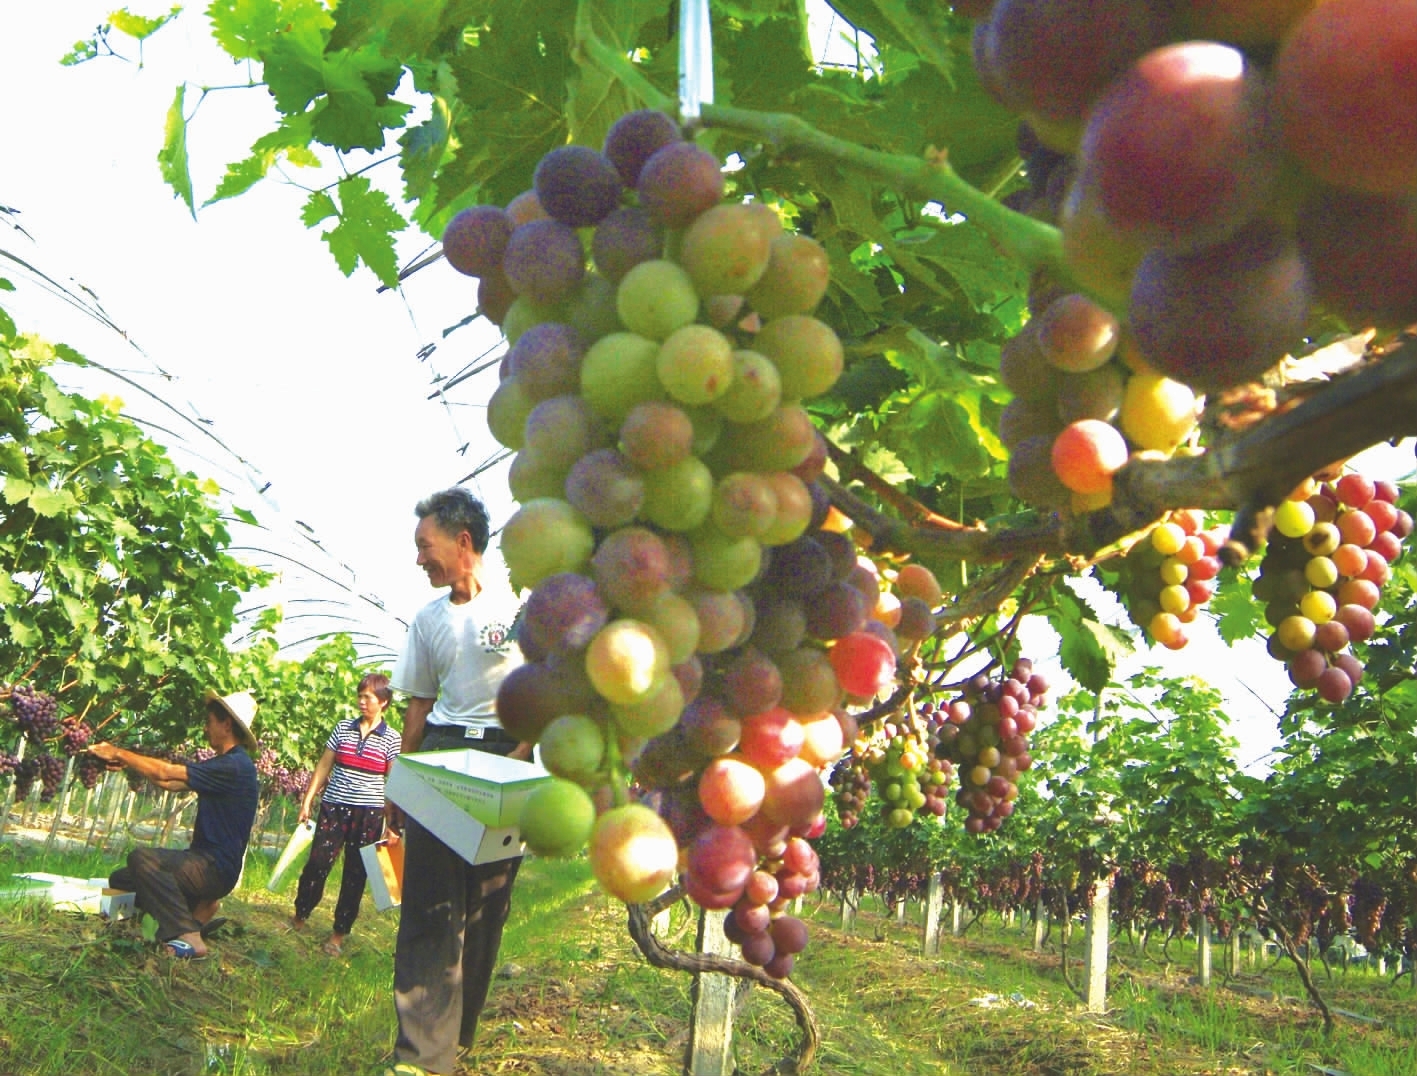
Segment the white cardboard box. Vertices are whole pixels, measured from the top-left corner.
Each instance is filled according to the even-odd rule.
[[[415,753],[398,756],[387,780],[385,796],[469,862],[474,864],[516,857],[523,854],[517,824],[521,807],[533,790],[551,777],[539,764],[523,762],[472,749]]]
[[[31,872],[14,876],[19,886],[4,893],[4,897],[46,900],[57,907],[118,919],[127,919],[137,914],[134,893],[109,888],[106,878],[84,878],[64,876],[43,872]]]
[[[403,871],[403,845],[401,841],[381,840],[359,849],[365,867],[371,893],[378,911],[384,911],[400,906]]]

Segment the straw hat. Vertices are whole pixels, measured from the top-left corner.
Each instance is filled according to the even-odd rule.
[[[227,714],[233,718],[233,727],[238,739],[248,752],[254,754],[260,749],[252,729],[257,707],[256,701],[249,691],[241,691],[222,697],[212,690],[208,690],[205,697],[207,701],[218,703]]]

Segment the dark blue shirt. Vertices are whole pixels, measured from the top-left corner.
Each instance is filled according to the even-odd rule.
[[[187,764],[187,784],[199,797],[190,850],[210,854],[223,876],[234,887],[240,873],[258,805],[259,783],[254,764],[244,748],[238,745],[227,752],[202,762]]]

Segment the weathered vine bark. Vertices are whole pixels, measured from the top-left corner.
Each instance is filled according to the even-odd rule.
[[[778,993],[791,1009],[802,1034],[796,1055],[779,1061],[767,1071],[784,1076],[805,1072],[810,1068],[820,1047],[820,1030],[805,996],[797,986],[788,980],[774,979],[761,969],[736,959],[700,953],[691,954],[668,949],[655,936],[650,928],[650,912],[646,905],[628,905],[627,912],[629,933],[648,962],[655,967],[696,973],[717,972],[747,980]]]
[[[1331,1010],[1320,993],[1312,976],[1310,967],[1300,954],[1289,932],[1275,920],[1270,923],[1285,952],[1294,964],[1307,993],[1322,1015],[1325,1036],[1330,1036],[1334,1026],[1334,1019]]]

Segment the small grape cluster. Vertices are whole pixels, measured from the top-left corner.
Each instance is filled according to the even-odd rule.
[[[1253,586],[1254,595],[1266,604],[1265,618],[1274,629],[1269,641],[1269,653],[1287,664],[1291,681],[1300,689],[1313,689],[1330,704],[1344,701],[1362,677],[1363,666],[1351,651],[1349,644],[1366,642],[1376,629],[1374,612],[1392,567],[1413,527],[1412,515],[1396,506],[1397,487],[1350,471],[1331,483],[1307,482],[1276,507],[1270,540]]]
[[[77,757],[75,765],[75,775],[83,788],[90,790],[96,787],[107,768],[106,763],[100,758],[92,753],[84,752]]]
[[[1032,767],[1027,738],[1037,724],[1037,710],[1045,704],[1048,685],[1044,675],[1033,672],[1030,660],[1020,658],[1014,664],[1008,676],[996,681],[981,672],[967,683],[961,695],[945,707],[946,721],[941,727],[936,754],[953,762],[961,777],[955,801],[968,812],[964,829],[973,834],[995,831],[1013,812],[1018,793],[1017,774]]]
[[[852,828],[859,823],[861,815],[870,796],[873,784],[860,757],[853,748],[852,752],[840,760],[832,770],[829,780],[838,817],[843,827]]]
[[[33,756],[27,756],[16,764],[14,771],[14,786],[16,802],[22,801],[28,797],[41,771],[39,761]]]
[[[20,684],[12,688],[10,702],[12,712],[23,733],[35,743],[41,743],[54,735],[59,725],[57,700],[47,692],[37,691],[30,685]]]
[[[886,825],[890,828],[905,828],[914,821],[918,812],[927,812],[938,818],[945,814],[949,786],[954,773],[952,763],[935,753],[940,730],[947,721],[944,714],[928,699],[915,711],[884,722],[877,735],[865,745],[861,758],[871,781],[879,795]]]
[[[1223,528],[1204,529],[1204,515],[1199,510],[1174,510],[1152,530],[1147,540],[1137,544],[1116,566],[1121,575],[1116,588],[1134,623],[1142,627],[1155,643],[1177,651],[1189,643],[1187,626],[1196,620],[1202,607],[1214,594],[1221,564],[1218,555],[1227,535]]]
[[[0,750],[0,777],[9,776],[15,772],[21,760],[14,754],[8,751]]]
[[[72,757],[85,752],[93,737],[94,731],[91,725],[77,718],[72,717],[62,720],[60,727],[60,748],[65,756]]]
[[[40,799],[45,802],[51,801],[59,790],[63,782],[65,771],[65,762],[59,757],[46,752],[35,756],[41,788]]]

